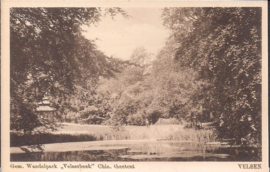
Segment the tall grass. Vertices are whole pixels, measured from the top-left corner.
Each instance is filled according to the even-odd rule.
[[[216,139],[214,132],[211,130],[199,130],[189,129],[185,129],[183,130],[179,130],[170,134],[166,137],[166,140],[170,140],[187,141],[198,142],[202,143],[211,142],[215,141],[215,137]]]
[[[94,136],[98,139],[96,140],[130,140],[130,136],[128,132],[126,131],[115,131],[113,130],[109,132],[102,132],[102,131],[94,133],[93,136]]]
[[[100,131],[95,133],[94,135],[97,139],[98,140],[141,140],[146,139],[167,140],[188,141],[204,143],[207,142],[211,142],[215,141],[215,135],[213,131],[211,130],[200,130],[188,129],[176,128],[175,126],[169,127],[171,126],[152,126],[148,128],[144,126],[135,126],[133,127],[126,127],[119,130],[120,129],[112,129],[109,131]]]
[[[14,133],[11,133],[11,147],[18,146],[40,144],[54,143],[73,142],[90,141],[113,140],[140,140],[147,139],[166,140],[189,141],[202,143],[215,141],[215,137],[213,131],[209,130],[201,130],[187,129],[183,129],[177,125],[169,126],[168,125],[164,126],[152,126],[148,128],[145,126],[130,126],[118,128],[114,128],[112,127],[104,130],[100,129],[93,132],[86,133],[82,134],[64,134],[42,133],[34,135],[18,135]]]

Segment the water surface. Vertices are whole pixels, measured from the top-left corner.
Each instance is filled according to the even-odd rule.
[[[108,144],[104,144],[93,147],[89,150],[77,151],[53,152],[25,153],[17,153],[11,154],[11,161],[261,161],[261,153],[260,149],[251,148],[231,147],[224,147],[218,144],[216,145],[212,145],[202,144],[190,142],[157,142],[159,141],[149,143],[145,142],[141,143],[130,143]]]

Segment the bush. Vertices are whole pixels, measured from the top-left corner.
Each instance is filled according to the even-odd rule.
[[[74,122],[76,119],[77,117],[78,119],[77,114],[78,113],[71,111],[67,113],[66,117],[64,117],[66,123],[67,122]]]
[[[135,114],[133,115],[129,115],[127,118],[127,123],[130,125],[139,125],[140,126],[145,125],[145,120],[143,116],[139,114]]]

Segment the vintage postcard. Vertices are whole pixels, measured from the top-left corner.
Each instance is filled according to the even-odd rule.
[[[259,171],[264,172],[268,171],[268,106],[267,1],[198,2],[176,1],[100,1],[21,1],[3,0],[1,9],[2,57],[1,61],[2,167],[3,172],[82,171],[173,171],[181,172],[192,171]]]

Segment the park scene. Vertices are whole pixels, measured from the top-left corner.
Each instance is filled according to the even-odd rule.
[[[10,160],[22,162],[33,161],[262,161],[262,110],[262,77],[261,8],[256,7],[210,8],[175,8],[102,8],[95,7],[91,8],[10,8]]]

